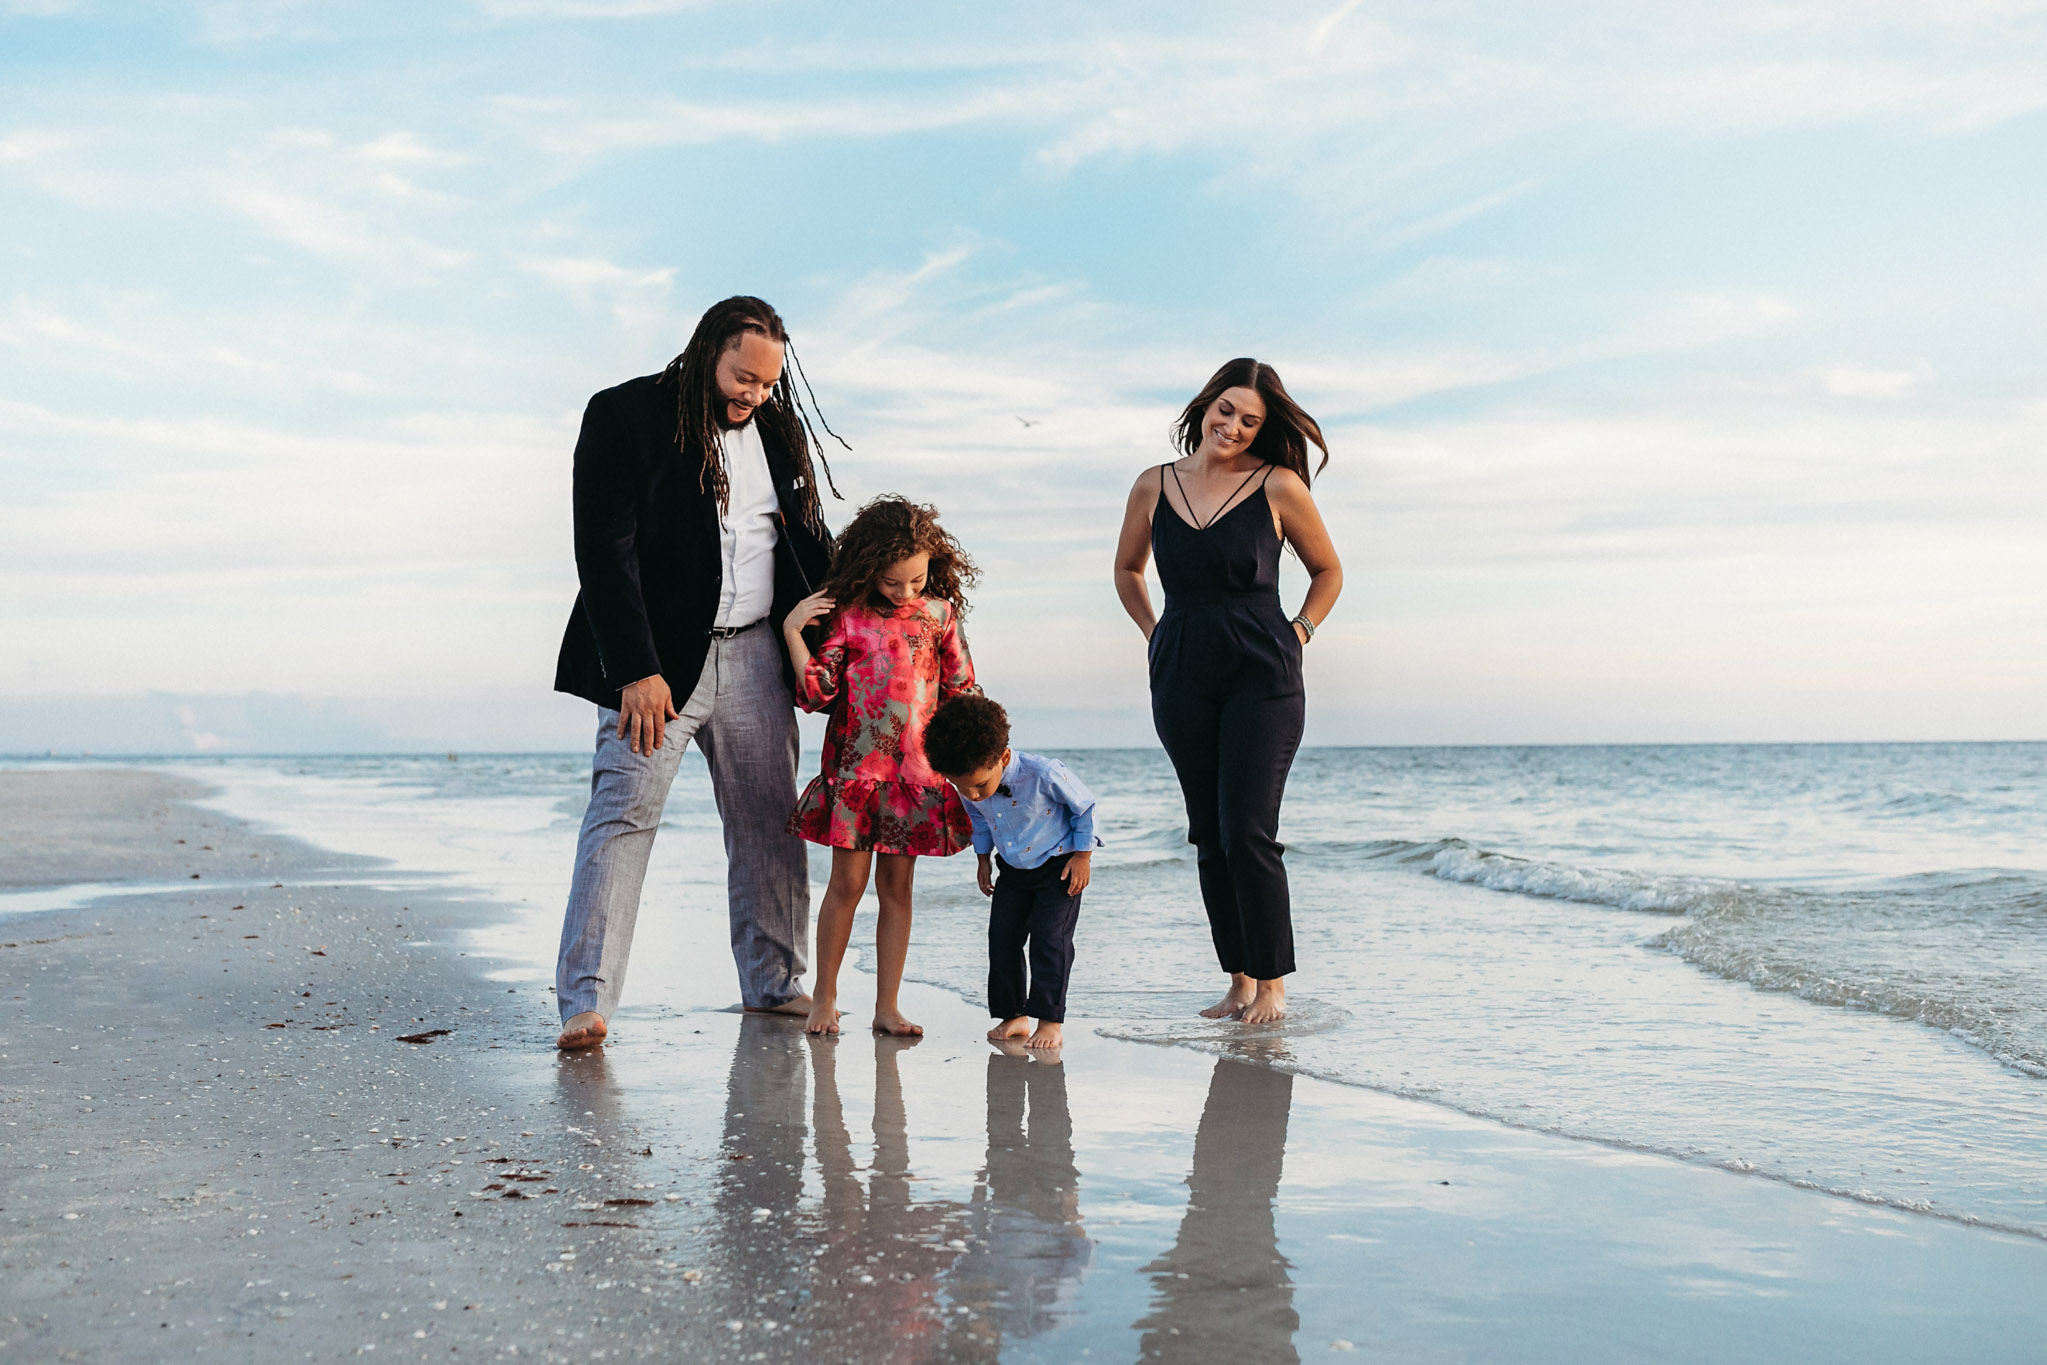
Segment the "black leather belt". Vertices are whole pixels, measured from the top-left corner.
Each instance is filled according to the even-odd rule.
[[[730,627],[711,626],[708,631],[710,637],[723,640],[729,640],[764,623],[767,618],[763,617],[744,626]]]

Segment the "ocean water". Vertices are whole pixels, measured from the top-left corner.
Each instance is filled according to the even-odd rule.
[[[2047,1236],[2047,744],[1332,749],[1304,751],[1294,771],[1283,822],[1300,964],[1275,1064],[1296,1072],[1410,1096],[1524,1127],[1711,1164],[1919,1213]],[[581,755],[185,760],[175,767],[221,784],[221,806],[340,850],[389,856],[400,874],[455,882],[516,911],[483,946],[506,977],[547,978],[589,766]],[[1220,993],[1171,768],[1155,751],[1062,752],[1101,798],[1105,843],[1081,920],[1069,1028],[1215,1051],[1235,1028],[1198,1021],[1192,1011]],[[707,773],[692,754],[672,796],[647,889],[641,935],[660,934],[661,914],[724,917],[722,857]],[[984,907],[964,857],[921,864],[910,975],[978,999],[985,973]],[[637,952],[626,1007],[683,1009],[730,1002],[680,1001]]]

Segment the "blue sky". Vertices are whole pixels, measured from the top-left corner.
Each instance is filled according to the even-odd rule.
[[[1317,488],[1348,566],[1348,593],[1310,652],[1311,739],[1334,743],[2040,737],[2047,708],[2047,253],[2047,7],[2037,3],[1062,5],[961,7],[519,2],[419,5],[0,3],[0,747],[575,747],[586,740],[587,708],[545,691],[573,584],[567,456],[588,393],[666,362],[705,304],[733,291],[764,293],[788,318],[826,414],[855,447],[835,464],[849,500],[899,490],[936,502],[987,570],[970,628],[985,684],[1027,720],[1029,743],[1147,742],[1141,642],[1117,609],[1106,570],[1123,494],[1189,391],[1229,355],[1266,357],[1331,433],[1335,459]]]

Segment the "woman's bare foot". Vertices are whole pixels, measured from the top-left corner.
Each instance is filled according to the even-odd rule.
[[[922,1026],[910,1021],[897,1009],[885,1009],[877,1008],[872,1025],[875,1032],[894,1037],[921,1037],[924,1032]]]
[[[1029,1037],[1026,1046],[1034,1050],[1047,1049],[1060,1049],[1063,1044],[1063,1025],[1058,1022],[1041,1020]]]
[[[1215,1004],[1199,1011],[1201,1017],[1215,1019],[1239,1017],[1252,1002],[1256,993],[1257,983],[1246,975],[1233,973],[1231,987],[1222,999]]]
[[[986,1036],[989,1041],[997,1043],[1012,1039],[1022,1039],[1030,1032],[1028,1018],[1024,1016],[1017,1016],[1006,1021],[989,1030]]]
[[[809,998],[809,1007],[805,1030],[809,1034],[836,1034],[840,1032],[840,1014],[835,1005],[835,995],[820,994]]]
[[[746,1013],[766,1013],[790,1015],[810,1015],[813,1010],[812,998],[807,994],[802,994],[790,1000],[777,1005],[764,1007],[744,1006]]]
[[[1263,1024],[1277,1021],[1285,1017],[1286,990],[1283,977],[1257,982],[1255,996],[1239,1017],[1245,1024]]]
[[[569,1051],[584,1049],[602,1044],[609,1033],[603,1017],[595,1012],[586,1011],[577,1014],[566,1020],[556,1043],[558,1050]]]

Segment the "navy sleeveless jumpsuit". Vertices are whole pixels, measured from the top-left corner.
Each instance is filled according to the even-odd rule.
[[[1300,642],[1278,599],[1280,543],[1262,478],[1252,494],[1199,530],[1164,499],[1162,466],[1160,496],[1152,517],[1151,544],[1167,601],[1148,645],[1154,728],[1178,774],[1187,809],[1190,843],[1196,845],[1200,886],[1220,966],[1264,981],[1295,971],[1289,892],[1276,829],[1286,779],[1302,735],[1305,713]]]

